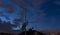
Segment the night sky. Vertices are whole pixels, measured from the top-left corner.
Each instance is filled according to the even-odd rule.
[[[9,22],[10,22],[10,27],[11,25],[15,25],[16,26],[12,26],[11,29],[8,29],[8,27],[6,27],[6,23],[3,23],[2,24],[3,28],[0,29],[5,29],[6,28],[5,32],[6,31],[8,30],[6,29],[11,30],[20,30],[21,27],[25,20],[25,19],[28,20],[29,23],[26,28],[27,28],[27,30],[30,28],[34,27],[35,30],[59,30],[60,28],[59,29],[60,25],[60,1],[58,0],[0,0],[0,19],[4,22],[4,21]],[[18,22],[17,20],[15,24],[14,22],[14,19],[17,19],[15,18],[19,19],[20,17],[20,19]],[[26,15],[26,19],[25,17]],[[1,24],[0,23],[0,25],[1,25]]]

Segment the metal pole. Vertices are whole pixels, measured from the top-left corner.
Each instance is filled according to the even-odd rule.
[[[25,22],[26,20],[26,7],[25,9]],[[25,35],[26,35],[26,27],[25,29]]]

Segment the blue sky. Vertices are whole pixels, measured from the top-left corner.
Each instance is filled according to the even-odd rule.
[[[27,2],[22,2],[26,4],[26,8],[25,11],[24,11],[24,9],[20,8],[18,5],[15,4],[19,4],[17,2],[10,2],[8,3],[8,1],[7,0],[3,0],[3,4],[5,4],[6,3],[7,7],[6,8],[0,7],[0,12],[3,12],[3,13],[5,16],[0,16],[0,18],[2,18],[3,21],[8,21],[8,20],[6,20],[6,17],[5,16],[9,16],[10,22],[11,22],[11,24],[13,24],[13,20],[14,18],[18,18],[19,16],[18,17],[16,16],[16,13],[21,12],[21,11],[24,11],[24,13],[26,13],[26,17],[27,17],[26,19],[29,21],[29,24],[28,24],[27,29],[31,28],[31,27],[34,27],[34,29],[36,29],[36,30],[59,30],[60,28],[59,27],[60,27],[60,4],[58,2],[60,2],[60,1],[57,1],[57,0],[46,0],[44,1],[44,0],[42,1],[42,0],[40,0],[40,2],[37,3],[36,1],[33,0],[33,1],[30,1],[30,2],[28,1]],[[5,12],[8,11],[9,8],[12,6],[14,11],[13,11],[13,13],[9,14]],[[18,30],[21,29],[18,27],[19,25],[17,26],[17,28],[13,28],[14,30]],[[22,26],[22,23],[20,24],[20,26]],[[21,15],[20,15],[21,18]],[[23,21],[24,21],[24,18]],[[10,5],[12,5],[10,6]],[[29,2],[29,3],[28,3]],[[7,4],[8,3],[8,4]],[[27,3],[28,3],[28,4]],[[23,16],[22,16],[23,17]]]

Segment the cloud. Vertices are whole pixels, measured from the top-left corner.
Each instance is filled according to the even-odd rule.
[[[13,30],[10,28],[15,27],[17,26],[13,25],[9,22],[2,21],[0,18],[0,30],[4,30],[8,31],[9,30]]]
[[[16,4],[18,7],[23,9],[27,7],[27,5],[24,1],[20,0],[22,1],[18,0],[17,0]]]
[[[5,16],[6,19],[9,20],[10,20],[9,16]]]
[[[13,20],[14,24],[14,25],[18,26],[21,21],[22,23],[22,19],[20,18],[16,18]]]
[[[60,5],[60,1],[54,1],[53,3],[57,5]]]
[[[7,31],[12,30],[11,27],[14,26],[8,23],[4,24],[0,23],[0,30],[3,30],[1,31],[6,30]],[[2,28],[1,29],[1,27],[2,27]]]
[[[3,16],[4,15],[3,12],[0,12],[0,16]]]
[[[34,12],[36,16],[33,17],[35,17],[34,20],[43,20],[47,15],[45,12],[45,10],[36,10],[37,12],[36,13]]]
[[[13,13],[14,13],[14,8],[10,5],[6,4],[8,5],[6,9],[6,13],[10,14]]]
[[[18,16],[25,16],[25,10],[23,8],[23,10],[18,12],[17,15]]]

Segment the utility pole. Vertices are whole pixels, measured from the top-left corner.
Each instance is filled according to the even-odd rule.
[[[28,19],[26,19],[27,18],[26,13],[27,15],[27,9],[25,7],[25,34],[26,35],[26,27],[28,24]]]
[[[25,9],[25,22],[26,20],[26,7]],[[26,26],[25,28],[25,35],[26,35]]]
[[[25,15],[25,22],[24,22],[22,27],[22,31],[25,31],[25,35],[26,35],[26,27],[28,24],[28,20],[26,18],[26,11],[27,13],[26,9],[27,8],[24,9]]]

